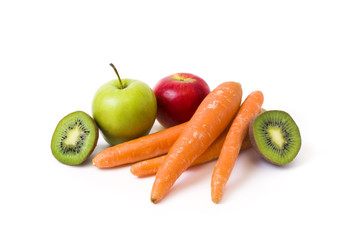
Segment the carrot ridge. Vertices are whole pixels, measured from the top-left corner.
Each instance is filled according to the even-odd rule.
[[[211,198],[214,203],[219,203],[222,198],[224,189],[227,182],[230,176],[245,137],[248,132],[249,125],[251,121],[255,116],[261,112],[261,107],[263,103],[264,98],[262,92],[256,91],[249,94],[242,104],[232,124],[226,137],[225,141],[221,150],[219,158],[213,172],[211,182]]]

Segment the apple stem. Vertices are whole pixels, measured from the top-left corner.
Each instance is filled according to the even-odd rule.
[[[111,62],[110,65],[114,70],[118,78],[120,85],[120,89],[123,89],[124,88],[120,77],[116,68]]]

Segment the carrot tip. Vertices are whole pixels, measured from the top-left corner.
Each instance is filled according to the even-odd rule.
[[[218,204],[220,203],[221,199],[222,198],[212,198],[213,203]]]
[[[156,198],[151,197],[151,201],[152,203],[156,204],[160,201]]]

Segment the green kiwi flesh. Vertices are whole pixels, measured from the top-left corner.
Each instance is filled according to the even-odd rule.
[[[86,113],[81,111],[76,111],[65,116],[58,124],[53,134],[51,142],[51,149],[52,153],[57,160],[65,164],[70,165],[78,165],[85,161],[88,158],[95,148],[97,144],[99,133],[98,127],[92,117]]]
[[[283,111],[275,110],[263,112],[256,116],[252,121],[249,127],[249,134],[252,145],[257,152],[266,160],[277,165],[284,165],[290,163],[295,158],[299,151],[301,146],[301,138],[299,129],[295,122],[289,114]]]

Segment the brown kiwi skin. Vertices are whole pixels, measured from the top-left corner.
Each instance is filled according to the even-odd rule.
[[[262,158],[268,162],[278,166],[284,166],[282,165],[277,163],[271,160],[264,155],[262,153],[259,149],[256,143],[254,135],[254,130],[253,126],[254,122],[259,115],[263,112],[265,112],[265,110],[259,114],[254,117],[250,123],[249,127],[249,131],[248,131],[251,144],[253,148]]]
[[[89,151],[88,155],[86,155],[86,156],[81,163],[77,164],[80,165],[86,161],[92,153],[94,150],[96,148],[99,136],[99,129],[94,119],[88,114],[84,112],[79,110],[80,111],[76,111],[69,114],[64,117],[62,118],[64,118],[71,114],[75,113],[80,112],[84,113],[89,116],[94,125],[95,129],[95,139],[93,148]],[[59,161],[60,162],[63,164],[70,166],[75,166],[77,165],[73,165],[69,164]],[[61,119],[55,129],[57,128],[60,123],[62,119]]]

